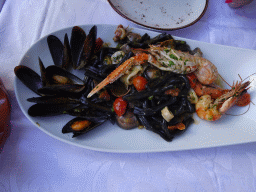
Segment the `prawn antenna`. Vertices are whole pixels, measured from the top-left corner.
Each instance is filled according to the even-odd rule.
[[[233,114],[225,113],[226,115],[235,116],[240,116],[245,114],[249,111],[250,107],[250,103],[252,103],[251,100],[248,106],[248,109],[244,112],[240,114]]]
[[[219,77],[230,87],[233,87],[222,77],[219,73]]]

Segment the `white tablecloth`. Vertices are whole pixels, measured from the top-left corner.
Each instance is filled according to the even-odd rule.
[[[44,133],[32,124],[23,114],[18,105],[15,97],[13,84],[14,78],[13,68],[18,65],[24,53],[40,38],[52,32],[65,27],[84,24],[123,24],[124,26],[139,27],[118,15],[110,6],[106,0],[85,0],[81,1],[67,0],[5,0],[0,15],[0,75],[10,95],[12,105],[11,124],[12,132],[0,156],[0,192],[16,192],[39,191],[48,192],[79,191],[118,191],[128,192],[185,191],[189,192],[204,191],[219,191],[223,192],[232,191],[244,191],[251,192],[256,190],[256,160],[255,143],[205,149],[171,152],[126,154],[110,153],[93,151],[73,146],[55,139]],[[240,9],[232,9],[222,0],[209,0],[208,9],[200,21],[193,25],[184,29],[169,32],[173,35],[201,41],[251,49],[256,49],[256,1]]]

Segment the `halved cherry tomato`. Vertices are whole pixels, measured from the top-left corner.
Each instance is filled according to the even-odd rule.
[[[242,107],[248,105],[250,102],[250,94],[249,93],[245,93],[241,95],[238,99],[236,103],[236,105]]]
[[[133,79],[133,84],[137,91],[141,91],[146,89],[147,79],[141,76],[138,76]]]
[[[96,39],[95,44],[95,48],[94,53],[98,52],[102,47],[103,45],[103,41],[100,37]]]
[[[188,78],[191,88],[195,88],[197,82],[197,78],[195,74],[194,73],[190,73],[185,76]]]
[[[122,97],[119,97],[114,101],[113,106],[114,110],[117,115],[120,116],[124,115],[126,111],[127,106],[127,102],[125,100],[124,101]]]

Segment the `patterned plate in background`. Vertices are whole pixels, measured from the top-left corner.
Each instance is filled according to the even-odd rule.
[[[198,21],[204,14],[207,8],[208,0],[167,0],[169,1],[161,0],[128,0],[130,1],[124,0],[108,0],[113,9],[120,15],[125,18],[139,25],[149,28],[157,30],[174,30],[179,29],[190,26]]]

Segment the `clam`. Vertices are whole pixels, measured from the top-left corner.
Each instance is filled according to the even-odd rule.
[[[135,128],[139,126],[139,122],[136,116],[129,110],[122,116],[116,116],[116,119],[118,126],[122,128],[123,129],[127,130]]]

